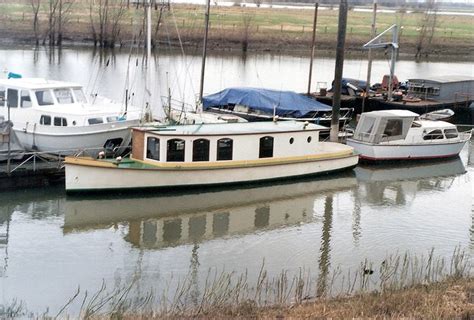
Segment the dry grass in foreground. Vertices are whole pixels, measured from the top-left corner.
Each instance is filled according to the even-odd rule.
[[[418,285],[412,288],[382,293],[368,293],[346,298],[341,298],[317,301],[300,305],[294,308],[285,308],[262,310],[255,313],[256,318],[309,318],[313,319],[318,318],[324,319],[331,318],[337,319],[344,318],[403,319],[472,319],[474,315],[474,277],[466,279],[449,279],[442,282],[425,285]]]
[[[273,308],[259,308],[252,304],[243,305],[238,308],[228,312],[221,312],[202,314],[196,316],[170,315],[163,317],[163,315],[156,316],[152,314],[142,315],[126,315],[122,319],[182,319],[186,318],[201,319],[286,319],[411,319],[474,319],[474,277],[459,279],[448,279],[441,282],[427,285],[418,285],[410,288],[382,293],[366,293],[350,297],[343,298],[323,299],[309,302],[293,307],[289,306]],[[110,317],[97,317],[102,320]]]

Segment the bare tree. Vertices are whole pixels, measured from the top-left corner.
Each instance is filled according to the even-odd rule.
[[[127,0],[121,0],[116,3],[113,3],[108,0],[90,0],[89,5],[89,15],[92,33],[95,45],[99,44],[100,47],[114,47],[120,33],[120,22],[126,10]],[[94,12],[97,12],[97,18],[94,13]]]
[[[249,33],[253,18],[253,14],[251,14],[247,12],[243,12],[242,19],[243,24],[242,37],[242,50],[243,52],[247,52],[249,39]]]
[[[438,9],[436,0],[427,0],[425,11],[419,25],[419,32],[416,44],[416,51],[415,58],[420,58],[424,49],[426,53],[432,42],[433,37],[437,26],[437,9]]]
[[[58,7],[59,1],[60,0],[49,0],[48,11],[48,28],[43,39],[43,45],[46,44],[46,40],[48,39],[49,45],[53,46],[55,42],[55,38],[56,16],[56,11]]]
[[[152,40],[152,46],[153,48],[156,46],[156,42],[158,38],[158,34],[160,25],[161,23],[163,11],[165,7],[163,4],[162,6],[160,6],[158,15],[155,26],[153,39]]]
[[[35,37],[35,44],[38,45],[39,45],[39,18],[38,18],[41,2],[41,0],[31,0],[31,4],[33,12],[33,29]]]
[[[57,0],[59,1],[57,13],[57,31],[56,29],[57,34],[56,45],[60,46],[62,44],[63,34],[63,29],[68,20],[69,14],[74,3],[74,0],[64,1],[66,0]]]

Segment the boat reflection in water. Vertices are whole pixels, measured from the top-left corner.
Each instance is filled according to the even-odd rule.
[[[107,228],[114,224],[125,223],[129,226],[126,240],[138,247],[152,249],[195,243],[222,237],[250,234],[259,231],[286,227],[314,221],[315,210],[320,211],[315,205],[317,199],[331,197],[339,193],[351,191],[353,195],[354,237],[357,238],[361,209],[364,204],[376,205],[405,205],[421,191],[442,191],[448,189],[456,176],[465,172],[464,164],[458,159],[434,163],[402,166],[400,164],[392,165],[357,167],[354,174],[348,173],[325,179],[317,179],[272,185],[263,185],[237,189],[212,190],[200,193],[184,194],[164,194],[160,196],[131,196],[111,198],[68,197],[65,206],[64,233],[84,231],[99,228]]]
[[[443,191],[448,189],[454,180],[456,176],[466,172],[463,162],[459,157],[449,160],[445,160],[432,163],[406,164],[396,164],[398,163],[375,166],[366,165],[355,168],[356,176],[359,183],[358,194],[366,203],[374,205],[397,205],[401,206],[405,205],[415,198],[418,193],[424,191]]]
[[[128,222],[129,230],[126,240],[139,247],[156,249],[228,236],[249,234],[259,230],[266,230],[295,225],[311,221],[313,216],[314,199],[320,195],[350,190],[355,187],[357,182],[353,172],[347,172],[328,179],[312,180],[301,180],[297,182],[272,185],[261,185],[248,188],[216,190],[201,193],[187,194],[171,194],[154,197],[130,197],[112,199],[68,198],[65,205],[64,233],[97,228],[105,228],[115,223]]]

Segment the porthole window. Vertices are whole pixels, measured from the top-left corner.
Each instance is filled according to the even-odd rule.
[[[312,137],[310,136],[308,136],[307,141],[309,144],[312,140]]]
[[[294,139],[292,136],[289,141],[290,144],[293,144],[294,143]]]

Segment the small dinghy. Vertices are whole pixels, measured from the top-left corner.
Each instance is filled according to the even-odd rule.
[[[454,115],[455,114],[453,110],[449,109],[440,109],[442,110],[437,110],[430,112],[422,114],[419,118],[419,119],[426,120],[430,120],[437,121],[435,120],[449,121]]]

